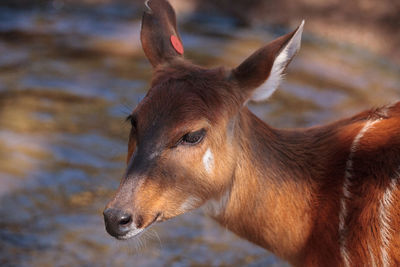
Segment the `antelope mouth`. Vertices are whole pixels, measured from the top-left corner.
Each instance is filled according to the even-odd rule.
[[[151,222],[146,225],[139,228],[136,227],[131,224],[128,229],[126,229],[127,232],[122,235],[118,235],[114,236],[116,239],[121,240],[127,240],[135,237],[139,237],[142,234],[147,230],[152,227],[155,223],[161,221],[161,213],[157,213],[157,214]]]

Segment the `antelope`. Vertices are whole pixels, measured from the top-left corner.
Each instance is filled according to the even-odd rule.
[[[300,48],[304,20],[295,31],[278,38],[255,52],[236,68],[231,69],[220,67],[208,69],[195,65],[184,59],[184,49],[177,29],[174,8],[165,0],[146,0],[147,9],[142,17],[141,41],[144,52],[153,67],[153,77],[149,91],[128,118],[132,125],[129,136],[126,172],[115,195],[105,208],[104,216],[107,233],[122,241],[137,236],[157,222],[161,222],[201,207],[220,224],[239,236],[268,250],[295,266],[400,266],[400,107],[400,102],[371,110],[325,125],[302,129],[276,129],[263,122],[246,107],[247,102],[265,100],[275,91],[288,65]]]

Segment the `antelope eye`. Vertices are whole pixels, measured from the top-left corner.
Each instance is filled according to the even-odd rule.
[[[188,133],[183,136],[181,140],[181,144],[188,145],[194,145],[200,143],[203,139],[206,133],[205,129],[202,129],[197,131]]]

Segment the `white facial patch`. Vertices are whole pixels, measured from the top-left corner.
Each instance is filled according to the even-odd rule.
[[[214,166],[214,158],[213,154],[210,149],[211,148],[208,148],[203,156],[203,160],[202,158],[203,164],[205,169],[209,174],[213,172],[212,171]]]
[[[231,192],[232,191],[228,190],[218,199],[211,199],[206,202],[204,206],[205,210],[205,212],[211,216],[218,216],[222,214],[226,209],[228,203],[230,199]]]
[[[182,203],[180,207],[180,211],[183,213],[191,210],[197,207],[201,201],[202,200],[198,198],[193,196],[190,196]]]

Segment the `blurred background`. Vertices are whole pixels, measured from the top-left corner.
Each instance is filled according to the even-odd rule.
[[[287,266],[268,252],[234,236],[198,210],[153,227],[142,241],[117,242],[105,233],[102,216],[102,209],[115,190],[123,173],[129,125],[123,120],[146,93],[151,76],[151,68],[141,49],[139,41],[140,20],[143,9],[143,0],[2,0],[0,4],[0,266]],[[279,91],[266,103],[251,104],[251,109],[269,124],[278,127],[305,127],[331,121],[368,108],[400,100],[400,2],[395,0],[325,0],[237,0],[170,0],[178,12],[178,21],[187,57],[196,63],[207,66],[224,65],[233,67],[262,45],[298,26],[302,19],[306,19],[302,50],[289,67],[287,76]]]

